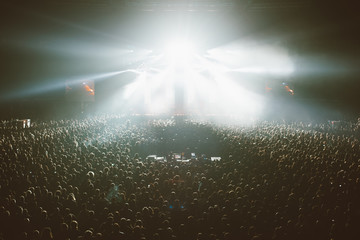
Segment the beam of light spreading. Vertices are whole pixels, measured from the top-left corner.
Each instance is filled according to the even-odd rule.
[[[113,98],[112,102],[106,104],[106,108],[114,111],[128,114],[143,113],[159,114],[170,113],[173,105],[173,90],[171,81],[165,81],[170,77],[168,72],[139,71],[132,82],[124,87],[124,89],[119,89],[117,94]]]
[[[89,86],[89,85],[84,82],[83,84],[86,91],[91,95],[95,95],[95,93],[94,89]]]
[[[129,64],[133,63],[142,62],[147,58],[151,57],[151,51],[146,49],[137,48],[126,46],[118,47],[120,46],[114,46],[85,41],[78,39],[69,39],[49,37],[50,36],[44,36],[31,38],[11,40],[6,43],[10,46],[23,50],[23,49],[28,50],[29,49],[41,54],[45,54],[58,57],[65,57],[68,59],[74,59],[86,63],[88,67],[91,65],[102,66],[106,65],[106,67],[111,69],[118,68],[123,68]],[[76,65],[69,65],[70,69]]]
[[[264,97],[248,89],[243,83],[262,85],[260,90],[264,91],[264,84],[255,83],[260,78],[265,79],[272,76],[289,76],[294,70],[291,60],[284,49],[268,46],[256,46],[252,47],[233,44],[212,49],[204,53],[199,53],[190,41],[185,41],[179,40],[171,42],[159,51],[154,51],[136,68],[139,72],[133,82],[120,91],[119,96],[115,98],[120,109],[140,109],[141,113],[159,114],[163,113],[198,114],[204,115],[209,114],[241,116],[246,121],[260,116],[264,110]]]
[[[21,40],[17,39],[9,43],[16,46],[15,47],[32,49],[41,52],[52,53],[60,56],[73,57],[77,57],[81,56],[88,57],[94,56],[95,57],[114,57],[127,56],[134,53],[134,50],[129,48],[121,48],[101,45],[96,43],[85,42],[81,40],[55,38],[47,36],[42,36],[31,39]]]
[[[193,72],[188,75],[186,79],[186,87],[188,95],[187,97],[186,108],[192,110],[194,114],[231,115],[238,116],[242,115],[244,119],[248,118],[249,119],[260,115],[262,110],[263,101],[262,97],[246,89],[235,79],[225,74],[217,68],[208,63],[209,68],[206,73],[199,73]],[[195,77],[196,81],[190,80]]]
[[[1,97],[6,100],[19,98],[30,97],[36,95],[61,89],[64,89],[65,83],[66,82],[68,86],[79,84],[87,80],[90,81],[97,81],[112,77],[122,73],[131,72],[136,72],[136,70],[128,70],[118,71],[106,73],[73,77],[65,79],[58,79],[49,81],[51,83],[28,87],[19,91],[10,92]]]
[[[263,74],[286,75],[292,74],[294,71],[294,65],[289,55],[286,50],[280,47],[262,44],[255,44],[252,42],[235,42],[228,45],[208,50],[206,56],[209,60],[215,61],[222,65],[227,67],[227,71],[232,72]]]

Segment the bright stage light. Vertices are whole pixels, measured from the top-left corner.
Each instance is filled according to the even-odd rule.
[[[194,45],[190,42],[185,40],[178,40],[170,43],[166,45],[165,50],[165,55],[169,61],[178,63],[180,62],[184,62],[188,60],[194,55],[195,51]]]
[[[243,121],[249,121],[262,115],[265,104],[265,98],[259,93],[262,89],[259,83],[265,79],[275,76],[288,76],[294,71],[292,62],[286,51],[278,47],[259,45],[255,46],[244,43],[231,44],[226,46],[222,46],[206,51],[196,49],[193,43],[183,38],[179,38],[175,41],[171,41],[162,48],[148,55],[136,70],[137,76],[133,83],[128,85],[124,90],[124,97],[118,102],[126,102],[127,107],[133,109],[137,108],[146,113],[156,114],[173,113],[184,113],[206,115],[240,116]]]

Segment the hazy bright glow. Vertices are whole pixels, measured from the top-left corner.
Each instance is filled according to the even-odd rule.
[[[165,54],[167,59],[169,60],[173,63],[182,63],[191,58],[195,51],[195,49],[194,45],[190,42],[186,40],[177,40],[167,44],[165,48]]]
[[[245,81],[250,82],[274,76],[289,76],[294,70],[292,62],[286,51],[278,47],[266,46],[255,46],[248,43],[234,43],[212,49],[202,53],[195,48],[196,44],[188,40],[189,39],[171,41],[160,50],[120,49],[114,54],[123,56],[122,61],[130,63],[126,70],[72,78],[67,80],[74,84],[84,80],[92,80],[96,81],[124,73],[134,73],[134,80],[123,89],[119,90],[119,94],[110,105],[127,113],[150,113],[155,114],[178,113],[208,115],[206,114],[241,116],[246,120],[257,118],[263,112],[264,100],[262,96],[251,91],[241,83]],[[51,84],[29,89],[18,94],[29,95],[46,91],[63,86],[64,78]],[[87,89],[91,92],[95,90]]]
[[[273,76],[289,76],[294,70],[292,62],[286,51],[278,47],[264,46],[243,46],[239,43],[208,50],[202,54],[196,51],[194,44],[183,40],[169,43],[162,51],[153,51],[151,55],[142,62],[138,69],[138,75],[134,82],[127,86],[122,96],[122,100],[135,108],[142,105],[144,113],[184,113],[188,114],[240,116],[246,121],[257,118],[262,114],[265,100],[261,95],[251,91],[241,84],[245,81],[249,82]],[[179,110],[177,101],[182,102]],[[263,91],[265,92],[265,85]]]
[[[10,92],[4,96],[1,97],[4,99],[10,99],[26,97],[32,96],[46,92],[52,91],[60,89],[64,89],[65,83],[70,86],[73,85],[80,84],[85,81],[98,81],[117,75],[122,73],[134,71],[135,70],[126,70],[122,71],[118,71],[98,74],[88,75],[79,76],[53,80],[49,80],[50,83],[46,84],[37,85],[26,88],[19,91],[14,92]]]
[[[289,55],[285,49],[277,46],[261,44],[256,45],[254,42],[246,42],[236,42],[207,51],[206,57],[211,60],[220,63],[224,66],[227,66],[226,71],[231,72],[263,74],[288,75],[294,73],[294,65]]]
[[[84,80],[92,80],[96,81],[124,73],[134,73],[134,81],[121,90],[115,100],[117,108],[130,112],[157,113],[177,113],[231,115],[243,116],[248,119],[255,118],[262,113],[264,104],[262,96],[251,91],[241,83],[245,81],[249,82],[274,76],[289,76],[294,70],[293,64],[287,52],[280,47],[268,45],[255,45],[254,43],[238,42],[200,52],[196,48],[196,44],[187,39],[178,38],[174,41],[169,41],[162,50],[126,49],[115,49],[103,47],[94,52],[108,56],[112,52],[117,56],[122,56],[120,61],[130,63],[126,70],[65,79],[75,84]],[[63,86],[63,79],[51,84],[29,89],[19,94],[23,95],[29,95],[49,90]],[[81,54],[87,47],[76,49],[58,49],[59,53],[75,50]],[[178,102],[181,102],[181,108],[177,108]],[[114,65],[118,63],[114,61]]]
[[[209,50],[202,54],[196,51],[194,44],[187,40],[179,40],[168,43],[162,51],[154,51],[137,67],[138,74],[134,82],[127,86],[122,96],[122,100],[135,108],[142,105],[144,113],[181,113],[206,115],[213,114],[217,115],[240,116],[246,121],[259,117],[263,111],[264,101],[263,96],[249,90],[241,84],[245,81],[249,82],[267,78],[273,76],[289,76],[295,69],[287,52],[279,47],[259,45],[255,46],[248,43],[234,43]],[[177,101],[182,102],[181,109],[177,109]]]

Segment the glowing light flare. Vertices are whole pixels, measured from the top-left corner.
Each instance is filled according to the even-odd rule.
[[[186,63],[189,59],[193,57],[195,53],[195,49],[194,45],[190,42],[186,40],[178,40],[170,43],[165,46],[164,52],[167,59],[168,60],[172,63],[180,64],[181,63]]]
[[[84,87],[87,92],[89,92],[90,95],[95,95],[95,94],[94,90],[89,86],[90,85],[84,84]]]
[[[12,99],[37,95],[42,93],[56,90],[60,89],[64,89],[64,84],[65,82],[67,87],[66,90],[71,90],[71,86],[74,86],[82,83],[85,79],[89,81],[100,81],[117,75],[123,73],[127,72],[132,70],[127,70],[123,71],[119,71],[104,73],[89,75],[80,76],[53,80],[49,79],[47,84],[41,84],[29,87],[25,87],[22,89],[16,91],[10,92],[0,97],[4,99]]]
[[[287,86],[285,86],[285,89],[292,95],[294,95],[294,91]]]
[[[294,91],[285,83],[283,83],[285,89],[290,95],[294,95]]]
[[[182,94],[185,113],[193,112],[203,114],[236,115],[254,119],[262,113],[265,98],[243,87],[241,82],[256,79],[267,74],[283,75],[293,73],[293,64],[286,52],[278,48],[271,48],[271,46],[248,47],[230,46],[221,47],[208,51],[206,55],[196,53],[194,46],[187,41],[174,41],[166,45],[161,53],[148,55],[143,61],[139,68],[139,75],[132,84],[127,86],[124,94],[127,104],[136,108],[136,104],[142,103],[148,113],[171,113],[171,110],[177,108],[175,94]],[[289,88],[288,92],[293,94],[293,90]],[[232,73],[247,73],[241,75]],[[266,91],[272,91],[268,87]]]

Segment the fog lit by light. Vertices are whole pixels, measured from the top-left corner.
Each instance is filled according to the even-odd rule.
[[[259,46],[251,48],[244,43],[233,43],[225,46],[221,46],[201,52],[195,48],[196,44],[188,40],[178,40],[164,44],[164,48],[159,50],[153,50],[148,58],[141,63],[136,71],[140,72],[134,81],[126,87],[121,101],[125,101],[130,105],[143,105],[145,113],[173,113],[196,114],[221,114],[246,116],[252,118],[261,115],[264,107],[264,100],[262,96],[242,86],[241,81],[251,81],[251,75],[261,76],[265,78],[278,75],[283,76],[290,75],[294,70],[293,65],[289,57],[283,49],[269,46]],[[183,102],[182,109],[176,109],[176,95]]]
[[[171,42],[167,44],[164,50],[166,58],[172,63],[175,64],[181,64],[192,58],[193,54],[195,53],[195,49],[194,44],[186,40],[177,40]]]

